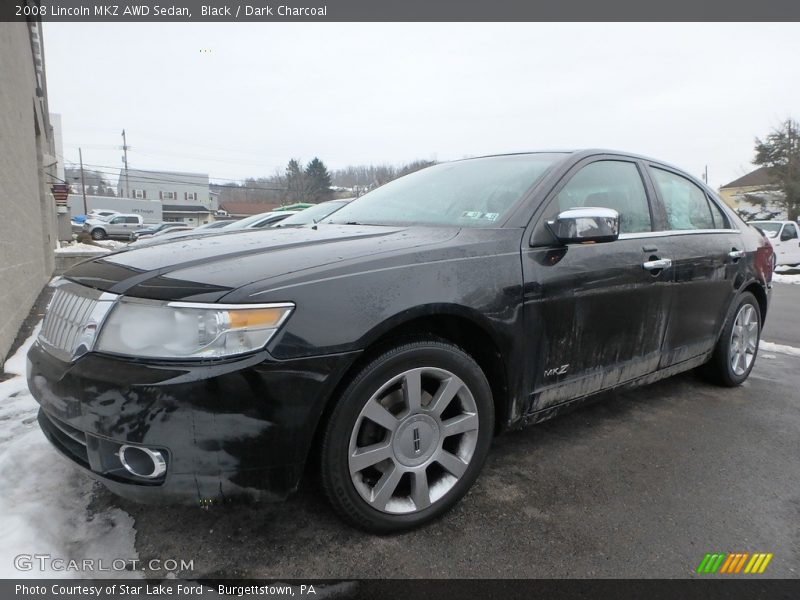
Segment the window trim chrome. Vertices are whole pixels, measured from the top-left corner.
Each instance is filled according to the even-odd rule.
[[[740,234],[742,230],[736,229],[690,229],[686,230],[668,230],[644,232],[632,233],[621,233],[618,238],[619,240],[672,236],[702,234]]]

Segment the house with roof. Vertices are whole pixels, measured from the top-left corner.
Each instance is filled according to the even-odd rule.
[[[195,227],[215,220],[215,214],[218,209],[218,194],[210,191],[208,174],[202,173],[134,169],[122,169],[119,174],[118,189],[121,197],[143,200],[161,201],[162,213],[164,221],[184,222]]]
[[[784,196],[778,184],[774,181],[769,167],[760,167],[718,188],[719,195],[729,206],[744,216],[755,219],[786,218],[786,210],[780,204]]]

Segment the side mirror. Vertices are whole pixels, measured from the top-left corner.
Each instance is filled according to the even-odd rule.
[[[616,241],[619,235],[619,213],[614,209],[599,207],[585,207],[583,208],[572,208],[559,213],[555,220],[547,221],[547,227],[562,244],[590,243],[598,243]]]

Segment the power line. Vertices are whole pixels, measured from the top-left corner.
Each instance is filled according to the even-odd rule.
[[[135,174],[131,177],[136,181],[154,182],[167,184],[172,183],[190,185],[197,185],[197,181],[191,181],[169,178],[169,179],[152,176],[144,176]],[[286,187],[273,187],[226,184],[214,183],[210,181],[211,177],[209,177],[209,186],[232,188],[239,188],[256,189],[276,191],[285,191]],[[121,169],[107,165],[100,165],[88,163],[83,163],[85,167],[92,167],[92,171],[105,175],[114,175],[119,176]],[[240,181],[242,180],[230,178],[213,177],[213,179],[227,181]],[[73,161],[65,161],[73,165],[78,164]]]

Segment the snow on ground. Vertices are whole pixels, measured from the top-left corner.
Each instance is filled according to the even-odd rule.
[[[21,571],[15,569],[14,557],[25,554],[49,554],[53,558],[103,560],[106,569],[115,559],[139,559],[134,547],[135,536],[134,521],[125,511],[115,508],[92,514],[86,509],[92,497],[93,481],[53,449],[40,430],[36,418],[38,405],[29,393],[25,377],[27,351],[38,333],[39,325],[31,336],[5,364],[5,371],[16,375],[0,384],[0,516],[0,578],[75,577],[91,577],[136,576],[136,572],[106,570],[92,573],[69,571]]]
[[[775,352],[795,356],[800,356],[800,348],[796,347],[768,342],[762,340],[759,344],[759,349],[768,352]]]
[[[77,242],[72,242],[70,243],[61,243],[59,248],[54,249],[56,253],[74,252],[75,251],[88,252],[102,254],[111,251],[107,248],[94,245]]]
[[[129,244],[127,242],[116,240],[106,239],[108,240],[98,240],[93,243],[98,245],[109,249],[114,250],[118,249]]]
[[[115,240],[98,240],[91,243],[84,243],[76,241],[66,242],[59,242],[58,247],[54,250],[57,253],[77,251],[88,252],[104,253],[109,251],[116,250],[127,245],[127,242]]]
[[[800,284],[800,274],[786,274],[774,273],[772,279],[774,283],[796,284]]]

